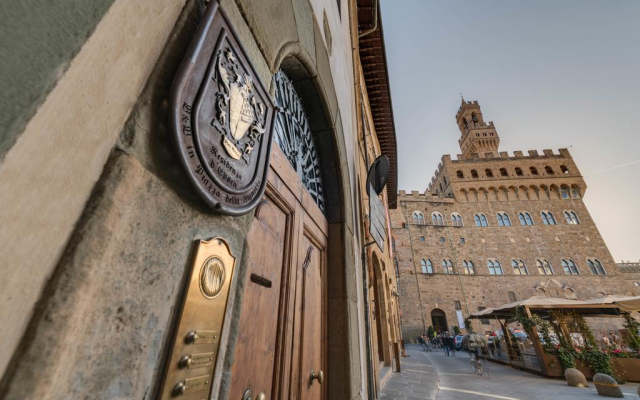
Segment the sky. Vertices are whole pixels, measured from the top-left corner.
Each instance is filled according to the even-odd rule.
[[[640,160],[640,0],[550,0],[522,1],[490,0],[381,0],[382,16],[397,139],[399,190],[424,192],[443,154],[460,154],[457,141],[460,135],[454,118],[464,94],[465,100],[479,100],[485,121],[493,121],[501,140],[500,151],[555,149],[568,147],[588,185],[584,200],[616,262],[640,260],[640,162],[604,172],[600,171]]]

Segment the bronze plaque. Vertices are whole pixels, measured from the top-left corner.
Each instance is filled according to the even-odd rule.
[[[202,198],[209,206],[222,213],[230,215],[242,215],[253,209],[262,197],[266,183],[275,112],[272,100],[256,73],[226,16],[215,0],[210,2],[173,84],[171,102],[173,138],[181,161],[192,183]]]
[[[208,389],[211,379],[212,378],[206,375],[201,377],[189,378],[184,380],[183,384],[185,388],[183,395],[187,395],[193,393],[199,392]]]
[[[213,353],[202,353],[198,354],[193,354],[190,356],[191,362],[190,366],[187,368],[197,368],[202,367],[209,366],[212,364],[213,360]]]
[[[176,399],[198,400],[209,398],[220,342],[220,335],[224,322],[229,292],[235,264],[235,259],[227,242],[221,238],[215,238],[209,241],[200,241],[187,283],[186,293],[180,310],[178,326],[173,342],[161,393],[161,400]],[[203,280],[209,272],[209,278]]]

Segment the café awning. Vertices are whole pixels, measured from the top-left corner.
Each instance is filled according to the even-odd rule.
[[[620,310],[627,311],[627,309],[622,307],[635,307],[633,301],[637,301],[640,305],[640,297],[628,298],[618,298],[616,303],[614,300],[597,302],[598,299],[583,301],[568,299],[543,297],[539,296],[532,296],[530,298],[502,305],[498,307],[490,308],[471,314],[470,318],[487,318],[491,317],[504,318],[508,319],[512,317],[516,308],[522,306],[538,314],[545,314],[552,310],[573,311],[583,315],[594,316],[614,316],[619,315]],[[627,302],[624,306],[619,305],[620,300]]]

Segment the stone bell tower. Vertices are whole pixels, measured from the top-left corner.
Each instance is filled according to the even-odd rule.
[[[494,126],[493,122],[485,123],[478,101],[466,101],[462,97],[462,103],[456,115],[456,120],[461,132],[461,137],[459,143],[463,156],[467,159],[472,158],[474,154],[482,154],[490,152],[497,156],[500,139]]]

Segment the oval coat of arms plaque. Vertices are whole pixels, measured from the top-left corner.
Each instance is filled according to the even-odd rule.
[[[181,161],[192,183],[205,202],[216,211],[229,215],[242,215],[253,209],[259,201],[265,189],[272,138],[272,128],[275,112],[272,100],[249,61],[243,48],[217,1],[211,1],[174,81],[172,89],[171,103],[173,137]]]

